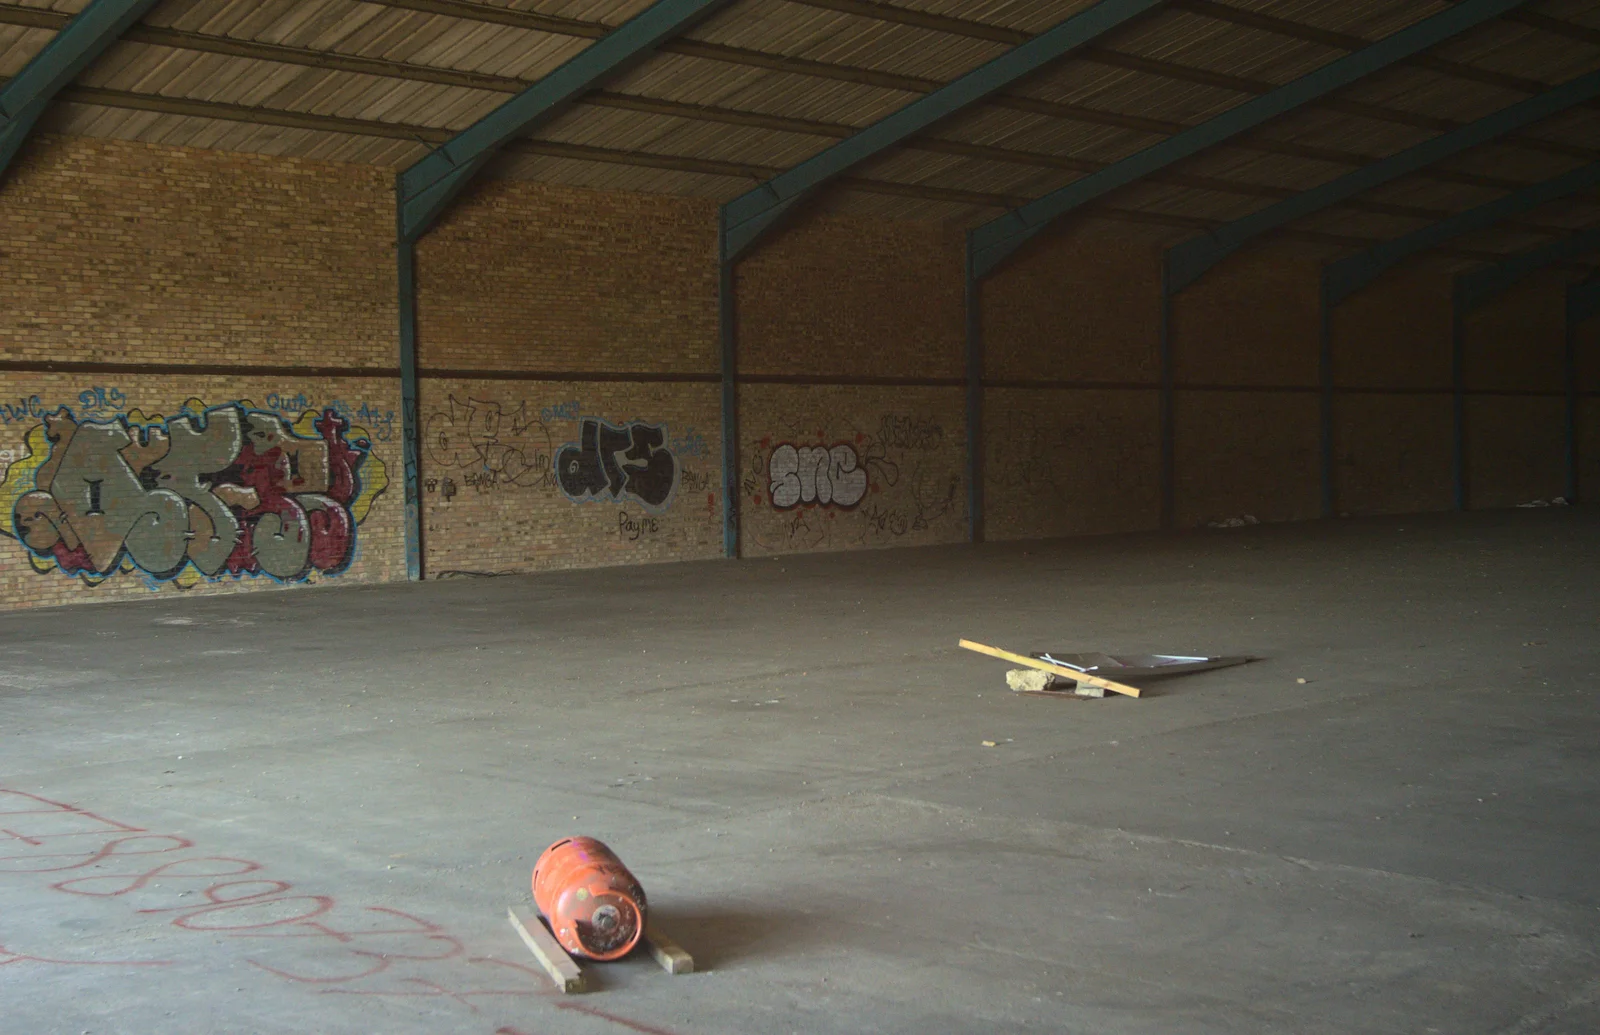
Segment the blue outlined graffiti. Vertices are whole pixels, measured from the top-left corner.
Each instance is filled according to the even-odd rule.
[[[93,386],[77,393],[77,412],[85,416],[93,416],[124,411],[128,396],[120,389],[115,387]],[[35,394],[27,397],[20,398],[14,403],[0,403],[0,424],[10,424],[28,420],[39,421],[63,404],[47,405],[40,395]]]
[[[565,495],[576,502],[598,501],[637,502],[651,510],[663,510],[669,505],[679,479],[678,463],[667,445],[667,425],[633,421],[620,426],[592,416],[580,420],[579,442],[569,442],[556,452],[554,467],[557,481]]]
[[[260,574],[285,583],[344,572],[354,560],[357,528],[387,484],[383,463],[371,455],[371,441],[332,410],[305,412],[295,426],[280,415],[237,402],[206,408],[197,402],[170,420],[123,414],[95,421],[63,407],[45,415],[28,436],[29,457],[11,464],[0,483],[0,530],[26,547],[37,571],[58,571],[96,582],[120,571],[139,571],[159,584],[189,574],[188,581]]]

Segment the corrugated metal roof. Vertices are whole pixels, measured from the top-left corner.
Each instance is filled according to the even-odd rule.
[[[103,54],[48,120],[50,128],[73,133],[383,165],[408,164],[424,151],[414,132],[436,141],[502,104],[513,81],[543,76],[648,4],[648,0],[369,0],[171,0],[156,7],[133,37]],[[897,0],[877,8],[846,0],[738,0],[608,85],[611,99],[577,105],[496,163],[491,174],[609,189],[663,192],[724,200],[831,144],[848,127],[866,126],[1005,50],[1016,31],[1039,32],[1090,5],[1091,0]],[[966,224],[993,217],[995,199],[1034,197],[1125,156],[1445,8],[1441,0],[1174,0],[1167,6],[932,130],[927,147],[901,148],[855,170],[847,189],[824,192],[829,209]],[[1337,95],[1333,104],[1298,111],[1108,199],[1103,211],[1165,239],[1173,226],[1235,218],[1286,191],[1301,190],[1527,96],[1529,89],[1600,68],[1600,2],[1548,0],[1449,40],[1425,61],[1384,71]],[[1533,183],[1584,160],[1580,150],[1600,148],[1600,112],[1590,106],[1529,129],[1524,140],[1481,149],[1369,194],[1370,204],[1455,211],[1495,195],[1493,189],[1449,180],[1464,175]],[[12,24],[6,10],[73,13],[84,0],[13,0],[0,6],[0,74],[12,75],[51,38],[51,29]],[[1404,216],[1341,210],[1302,225],[1377,234],[1416,223]],[[246,54],[212,52],[230,41],[300,49]],[[441,82],[430,70],[495,77]],[[1568,226],[1590,209],[1574,201]]]

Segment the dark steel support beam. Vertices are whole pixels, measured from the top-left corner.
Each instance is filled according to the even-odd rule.
[[[1467,150],[1482,145],[1600,96],[1600,72],[1584,75],[1527,100],[1512,105],[1454,131],[1443,134],[1302,193],[1290,197],[1174,247],[1168,254],[1174,290],[1181,291],[1255,238]]]
[[[730,259],[737,260],[782,215],[827,182],[1032,73],[1073,50],[1087,44],[1161,5],[1165,0],[1103,0],[900,109],[724,205],[725,249]]]
[[[1227,141],[1387,67],[1411,57],[1466,30],[1521,6],[1527,0],[1464,0],[1450,8],[1259,97],[1238,106],[1010,212],[977,228],[973,235],[979,275],[984,276],[1052,222],[1113,191],[1129,185],[1211,147]]]
[[[1325,271],[1331,298],[1338,303],[1372,282],[1384,272],[1413,254],[1439,246],[1464,234],[1485,229],[1508,218],[1600,184],[1600,163],[1595,163],[1511,193],[1500,198],[1328,265]],[[1593,248],[1584,246],[1579,233],[1470,276],[1469,294],[1518,268],[1514,263],[1535,262],[1534,268],[1578,255]]]
[[[732,0],[658,0],[534,84],[520,92],[402,172],[400,178],[401,235],[416,241],[423,235],[470,179],[511,140],[550,120],[583,95],[648,56],[661,44]]]
[[[737,364],[736,289],[735,265],[724,256],[720,256],[719,307],[721,381],[720,392],[721,402],[724,502],[723,511],[724,553],[727,558],[734,559],[740,556],[740,530],[739,509],[741,488],[740,484]]]
[[[1455,510],[1462,511],[1468,510],[1470,493],[1467,446],[1466,369],[1467,319],[1469,311],[1465,303],[1460,279],[1455,282],[1452,303],[1452,367],[1453,444],[1452,453]]]
[[[1319,316],[1320,322],[1319,378],[1320,398],[1320,469],[1323,518],[1332,518],[1338,516],[1338,473],[1336,455],[1335,401],[1336,397],[1332,307],[1329,301],[1324,280],[1320,292]]]
[[[1175,401],[1176,382],[1173,355],[1173,296],[1168,284],[1166,268],[1163,264],[1162,275],[1158,352],[1159,373],[1160,517],[1160,528],[1169,530],[1175,528],[1177,511]]]
[[[984,406],[984,348],[982,334],[982,284],[971,272],[969,247],[965,294],[966,346],[966,421],[969,540],[974,544],[984,542],[985,464],[985,438],[983,434]]]
[[[426,576],[423,567],[423,533],[420,465],[421,437],[417,363],[417,309],[415,241],[399,235],[396,248],[399,331],[399,355],[402,405],[404,525],[407,578],[412,581],[420,581]]]
[[[70,20],[0,91],[0,175],[5,171],[54,97],[73,80],[155,4],[158,0],[93,0]]]
[[[1566,392],[1565,437],[1567,476],[1566,500],[1572,504],[1580,503],[1581,481],[1581,436],[1582,396],[1578,355],[1579,327],[1600,311],[1600,279],[1592,278],[1584,283],[1570,286],[1567,290],[1564,351],[1564,372]]]

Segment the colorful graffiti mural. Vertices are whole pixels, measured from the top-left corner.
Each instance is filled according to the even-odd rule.
[[[64,573],[96,583],[119,572],[140,573],[155,582],[188,586],[200,581],[249,575],[293,582],[346,571],[356,555],[356,530],[388,483],[384,465],[372,452],[370,436],[332,409],[305,411],[295,423],[242,401],[211,407],[191,399],[178,416],[168,419],[133,412],[102,420],[82,419],[66,406],[46,414],[27,436],[28,453],[8,467],[0,484],[0,531],[22,543],[36,571]]]
[[[661,510],[669,504],[679,479],[679,465],[668,446],[665,425],[634,422],[618,426],[595,417],[585,417],[580,424],[580,442],[568,442],[557,452],[554,465],[558,483],[565,494],[575,501],[610,499],[619,502],[633,500],[652,510]]]

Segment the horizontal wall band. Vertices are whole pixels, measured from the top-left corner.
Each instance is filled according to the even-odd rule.
[[[398,368],[279,366],[245,366],[22,361],[0,360],[0,372],[25,373],[71,373],[117,375],[166,375],[389,379],[399,380]],[[538,381],[578,383],[720,383],[720,375],[712,373],[613,372],[548,370],[529,371],[423,368],[418,375],[427,380]],[[917,387],[958,388],[967,385],[963,378],[850,377],[852,376],[739,374],[739,383],[804,386]],[[984,389],[1157,391],[1159,383],[1119,381],[984,379]],[[1321,390],[1314,385],[1237,385],[1198,383],[1175,385],[1177,391],[1288,394],[1314,394]],[[1340,395],[1452,395],[1451,388],[1338,386],[1333,390]],[[1539,397],[1564,398],[1567,392],[1557,389],[1477,389],[1466,389],[1467,396]],[[1585,397],[1600,396],[1600,389],[1580,392]]]
[[[0,360],[0,372],[111,374],[142,375],[187,374],[199,376],[226,375],[288,377],[399,378],[398,367],[340,367],[185,364],[125,364],[97,362],[20,361]]]
[[[965,378],[929,378],[828,375],[801,375],[739,374],[736,381],[745,384],[843,386],[928,387],[966,387]]]
[[[612,383],[620,382],[643,383],[720,383],[720,375],[713,373],[557,371],[524,371],[430,368],[423,367],[418,370],[419,379],[444,380],[541,381]]]

